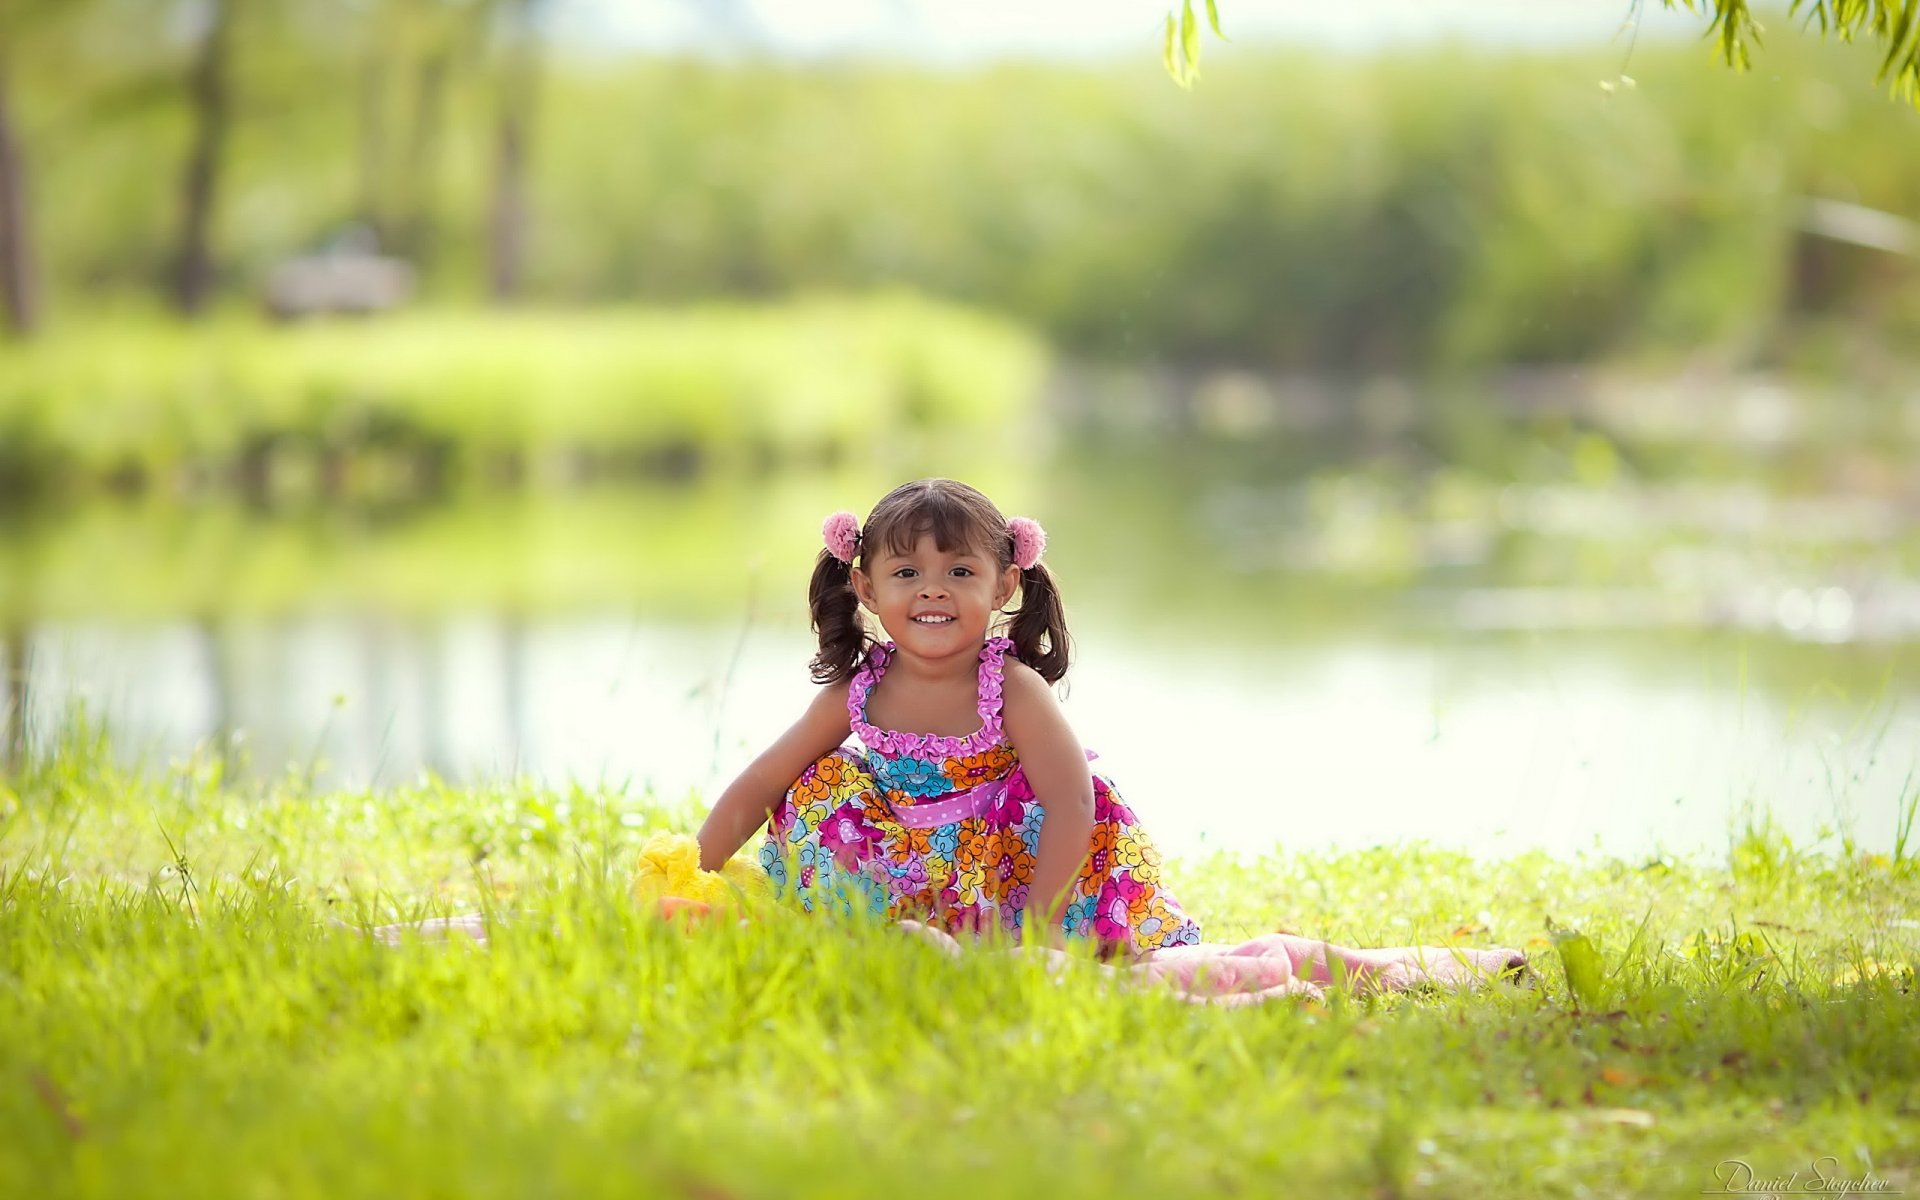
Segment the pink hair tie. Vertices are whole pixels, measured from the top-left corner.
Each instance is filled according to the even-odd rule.
[[[844,563],[851,563],[858,552],[860,533],[858,518],[852,512],[840,511],[832,514],[824,522],[822,530],[826,547],[834,557]]]
[[[1028,517],[1020,516],[1011,519],[1007,524],[1013,543],[1013,563],[1023,571],[1030,569],[1039,562],[1046,545],[1046,535],[1039,523]]]

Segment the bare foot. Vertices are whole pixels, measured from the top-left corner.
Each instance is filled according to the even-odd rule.
[[[1524,986],[1531,982],[1533,974],[1525,954],[1509,948],[1474,949],[1456,948],[1438,951],[1430,947],[1422,947],[1418,963],[1410,973],[1409,986],[1430,984],[1449,989],[1480,987],[1503,978]]]

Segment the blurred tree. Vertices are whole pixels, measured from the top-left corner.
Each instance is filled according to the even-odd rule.
[[[25,170],[10,104],[10,31],[0,26],[0,297],[10,326],[18,335],[30,335],[38,323],[38,286],[28,221]]]
[[[40,322],[40,292],[36,252],[30,216],[27,165],[13,104],[12,62],[27,38],[60,15],[71,15],[84,7],[84,0],[11,0],[0,6],[0,305],[12,330],[19,336],[31,335]]]
[[[212,283],[210,238],[222,162],[232,118],[230,77],[233,34],[239,0],[205,0],[196,14],[198,27],[187,89],[193,133],[182,181],[181,223],[174,281],[174,301],[182,314],[192,318],[204,308]]]
[[[477,62],[494,5],[490,0],[375,0],[366,23],[359,92],[359,218],[377,234],[382,247],[422,263],[431,255],[437,185],[444,148],[450,90],[460,70]],[[404,109],[405,131],[395,138],[396,116]]]
[[[494,0],[504,6],[499,25],[504,49],[497,102],[493,188],[489,225],[490,294],[496,302],[510,302],[520,297],[525,277],[528,212],[528,158],[540,62],[540,19],[546,0]]]

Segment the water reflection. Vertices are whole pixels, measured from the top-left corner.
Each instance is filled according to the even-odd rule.
[[[1889,850],[1909,770],[1919,761],[1920,541],[1910,495],[1881,481],[1816,494],[1788,479],[1742,478],[1728,457],[1697,449],[1721,474],[1632,472],[1606,435],[1574,427],[1421,458],[1414,444],[1447,447],[1437,428],[1410,442],[1351,430],[1350,445],[1164,438],[1083,447],[1038,465],[986,458],[974,480],[1011,512],[1043,512],[1081,653],[1066,706],[1171,851],[1369,844],[1413,838],[1480,849],[1719,851],[1743,805],[1769,808],[1801,843],[1849,823],[1860,845]],[[230,754],[251,772],[353,787],[386,785],[429,771],[460,781],[520,775],[709,796],[798,714],[810,694],[801,586],[818,549],[818,516],[878,496],[909,468],[894,459],[827,472],[601,492],[485,496],[396,514],[254,511],[243,506],[93,505],[0,526],[0,659],[6,666],[6,745],[61,729],[76,701],[107,716],[121,750],[155,764],[196,752]]]
[[[1796,842],[1813,842],[1825,827],[1848,828],[1866,848],[1890,849],[1903,779],[1920,758],[1920,696],[1899,680],[1872,698],[1754,691],[1727,647],[1663,648],[1661,669],[1572,645],[1349,634],[1291,645],[1238,636],[1228,625],[1174,639],[1099,616],[1080,622],[1081,653],[1065,703],[1072,720],[1171,852],[1369,845],[1412,838],[1482,851],[1599,849],[1623,855],[1719,853],[1744,805],[1770,810]],[[209,619],[153,623],[47,622],[7,638],[9,693],[39,731],[56,729],[76,701],[107,717],[123,749],[153,764],[232,744],[258,774],[292,773],[343,787],[391,784],[430,770],[458,781],[513,776],[627,787],[673,799],[695,790],[709,797],[800,712],[809,695],[807,630],[779,619],[734,625],[644,621],[622,613],[562,620],[473,612],[434,619],[318,616],[277,620]]]

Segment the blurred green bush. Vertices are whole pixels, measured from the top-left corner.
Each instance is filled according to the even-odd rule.
[[[1309,368],[1419,369],[1700,352],[1767,363],[1826,320],[1920,342],[1920,289],[1880,262],[1812,312],[1796,311],[1795,258],[1805,197],[1831,197],[1911,216],[1920,214],[1920,115],[1876,90],[1861,67],[1862,49],[1779,36],[1756,74],[1735,75],[1710,64],[1708,47],[1641,44],[1627,65],[1638,86],[1619,84],[1625,48],[1549,54],[1430,47],[1367,57],[1251,50],[1219,55],[1196,92],[1175,89],[1152,59],[1109,65],[1020,64],[951,71],[878,64],[729,64],[620,57],[550,62],[533,135],[531,294],[561,303],[669,302],[904,285],[1016,316],[1075,354]],[[241,53],[236,125],[216,239],[227,297],[250,295],[270,265],[376,209],[425,272],[429,299],[464,302],[483,291],[495,108],[484,72],[457,74],[446,86],[442,125],[418,127],[423,153],[369,182],[357,46],[311,37]],[[107,57],[26,64],[43,254],[61,308],[156,290],[178,218],[151,185],[176,174],[184,116],[177,90],[118,88],[127,63]]]
[[[573,311],[425,311],[383,319],[275,327],[237,316],[195,326],[149,319],[70,321],[39,341],[0,344],[0,488],[38,495],[100,484],[177,490],[238,485],[249,492],[402,497],[474,484],[687,474],[712,465],[738,470],[783,463],[833,461],[857,447],[925,432],[988,434],[1031,408],[1045,370],[1045,350],[1032,336],[1004,321],[900,293],[859,299],[819,297],[779,305],[709,304],[666,310],[623,307]]]

